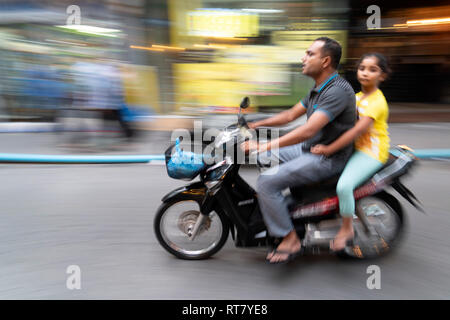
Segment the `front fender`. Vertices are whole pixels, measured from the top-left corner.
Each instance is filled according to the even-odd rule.
[[[176,189],[170,192],[163,197],[161,201],[164,202],[168,202],[172,200],[193,200],[201,203],[206,196],[207,190],[206,186],[201,182],[196,182]]]

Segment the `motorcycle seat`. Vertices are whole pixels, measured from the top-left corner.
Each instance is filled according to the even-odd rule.
[[[300,199],[306,196],[309,201],[310,195],[314,195],[313,198],[318,198],[319,194],[324,195],[331,195],[335,194],[336,187],[341,174],[339,174],[327,179],[317,182],[312,183],[307,185],[290,187],[290,191],[292,196],[297,199]],[[379,172],[389,166],[398,158],[391,154],[390,153],[388,160],[377,172]],[[373,176],[372,176],[365,181],[360,185],[367,183]]]

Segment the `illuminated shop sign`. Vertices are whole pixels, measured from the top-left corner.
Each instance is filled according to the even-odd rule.
[[[223,9],[198,9],[200,10],[189,11],[187,14],[187,26],[188,34],[192,36],[215,37],[254,37],[258,36],[259,26],[259,17],[257,13],[239,10]]]

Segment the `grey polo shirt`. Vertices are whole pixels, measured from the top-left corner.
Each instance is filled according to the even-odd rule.
[[[305,98],[301,101],[303,105],[307,110],[307,119],[315,112],[322,112],[326,114],[330,121],[313,137],[307,140],[303,144],[304,151],[310,151],[311,147],[317,144],[321,144],[328,145],[334,141],[346,131],[354,126],[357,118],[355,92],[349,83],[335,72],[324,82],[311,90]],[[353,150],[353,143],[331,156],[332,157],[343,157],[347,159],[351,154]]]

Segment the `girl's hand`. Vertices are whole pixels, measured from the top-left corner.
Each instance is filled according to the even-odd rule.
[[[316,154],[318,154],[328,156],[332,154],[330,151],[328,146],[319,144],[312,147],[311,148],[311,153]]]

